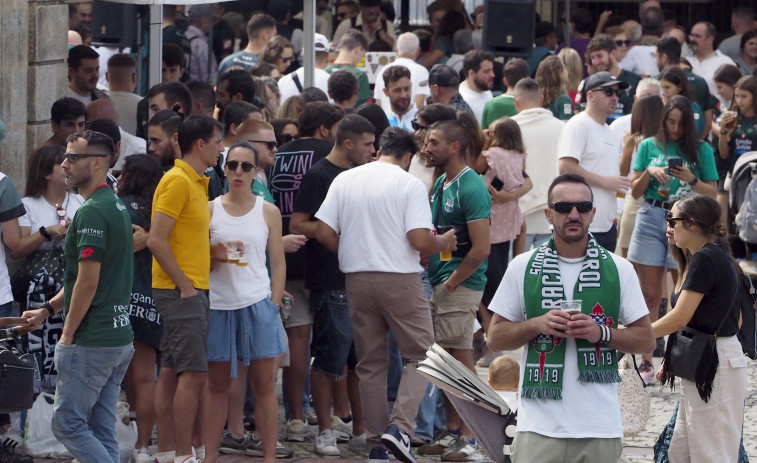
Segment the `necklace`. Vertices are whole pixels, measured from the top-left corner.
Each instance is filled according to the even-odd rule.
[[[575,264],[580,263],[586,260],[587,256],[586,255],[578,258],[565,258],[561,256],[558,255],[557,257],[559,261],[568,264]]]

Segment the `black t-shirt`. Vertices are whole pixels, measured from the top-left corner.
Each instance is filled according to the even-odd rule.
[[[289,223],[294,205],[296,194],[306,173],[316,162],[326,157],[333,147],[333,143],[315,138],[304,138],[293,140],[281,146],[275,156],[274,166],[268,171],[269,189],[274,199],[274,203],[281,211],[282,219],[283,235],[289,234]],[[286,254],[287,280],[303,280],[305,276],[305,250],[301,248],[298,252],[291,254]]]
[[[327,249],[315,240],[308,240],[306,245],[305,278],[305,287],[311,290],[336,290],[345,288],[345,276],[339,269],[338,255]],[[294,211],[312,214],[311,220],[315,220],[315,215],[325,198],[331,184],[336,176],[347,170],[332,163],[327,159],[322,159],[313,165],[303,179],[299,190],[295,198]]]
[[[719,245],[708,243],[699,251],[693,254],[682,289],[690,290],[704,295],[688,326],[706,333],[713,333],[717,330],[727,311],[731,311],[719,332],[719,336],[734,336],[738,331],[738,309],[732,306],[738,287],[738,279],[736,271],[730,258],[724,249]],[[673,293],[671,301],[674,306],[680,294]]]
[[[219,62],[227,56],[234,52],[234,32],[227,22],[222,19],[219,22],[213,25],[213,52]]]

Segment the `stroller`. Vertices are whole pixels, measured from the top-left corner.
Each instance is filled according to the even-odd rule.
[[[757,249],[757,150],[742,154],[736,161],[733,168],[729,196],[729,220],[731,229],[738,240],[742,241],[746,248],[745,260],[741,262],[741,266],[745,273],[751,277],[753,281],[757,281],[757,262],[751,260],[752,252]]]

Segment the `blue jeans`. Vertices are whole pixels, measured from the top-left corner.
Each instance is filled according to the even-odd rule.
[[[14,305],[14,301],[10,301],[10,302],[0,305],[0,317],[18,317],[19,315]]]
[[[56,344],[54,357],[58,375],[52,423],[52,430],[55,436],[80,463],[99,463],[108,462],[119,463],[119,450],[115,425],[116,421],[116,408],[120,390],[120,385],[129,365],[134,349],[131,343],[118,347],[89,347],[73,345],[65,345]]]

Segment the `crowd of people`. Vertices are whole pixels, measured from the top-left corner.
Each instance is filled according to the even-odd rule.
[[[443,462],[485,459],[480,442],[449,401],[415,370],[431,344],[438,344],[469,369],[490,366],[490,383],[519,414],[512,461],[617,461],[622,451],[616,351],[641,354],[640,376],[646,384],[674,381],[668,363],[656,372],[652,358],[665,356],[676,343],[675,332],[687,325],[719,334],[712,373],[706,378],[684,378],[669,461],[737,461],[746,392],[746,364],[734,335],[739,326],[727,309],[739,280],[726,237],[733,228],[728,189],[736,158],[757,148],[757,32],[751,7],[733,9],[732,35],[715,47],[717,28],[707,21],[684,26],[655,0],[641,0],[638,19],[577,9],[570,13],[570,42],[560,43],[561,30],[536,18],[534,51],[530,57],[503,59],[482,48],[483,6],[468,14],[460,0],[438,0],[428,6],[429,28],[399,32],[392,6],[377,0],[317,1],[314,86],[304,87],[303,32],[288,0],[270,0],[266,10],[245,18],[221,4],[163,7],[162,81],[138,96],[137,58],[123,50],[90,46],[91,2],[70,3],[67,94],[50,107],[51,137],[29,154],[25,195],[21,199],[6,176],[0,177],[2,237],[11,257],[22,261],[12,276],[0,265],[0,317],[21,317],[40,371],[35,390],[56,394],[52,431],[80,463],[119,461],[114,412],[122,386],[138,427],[132,462],[214,463],[220,454],[247,454],[269,462],[294,456],[285,442],[313,439],[313,453],[333,459],[347,448],[377,463],[395,458],[414,463],[415,455],[438,455]],[[21,461],[21,442],[7,415],[0,415],[2,451]],[[396,52],[396,59],[377,70],[374,84],[360,67],[368,52]],[[274,385],[282,368],[285,432],[279,436],[279,404]],[[582,301],[580,314],[560,310],[562,302]],[[524,347],[519,366],[502,351]]]

